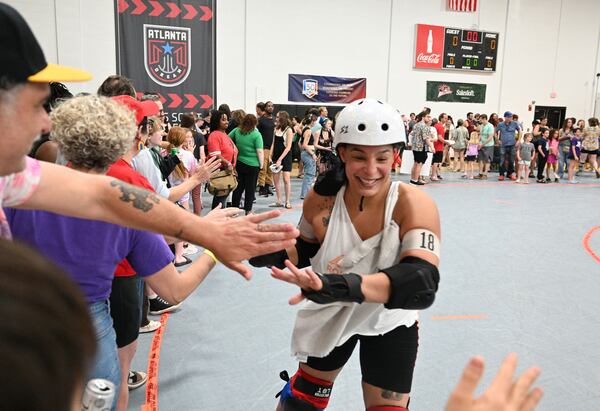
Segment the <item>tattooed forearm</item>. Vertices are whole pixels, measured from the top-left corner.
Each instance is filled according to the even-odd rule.
[[[153,208],[154,204],[158,204],[160,200],[156,194],[141,188],[136,187],[118,180],[113,180],[110,186],[118,187],[121,192],[121,196],[119,199],[124,202],[131,202],[134,208],[138,209],[144,212],[148,212]]]
[[[399,401],[402,400],[404,394],[403,393],[399,393],[388,390],[382,390],[381,395],[382,398],[386,399],[390,399]]]

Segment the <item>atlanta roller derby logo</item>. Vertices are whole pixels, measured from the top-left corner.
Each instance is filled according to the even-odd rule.
[[[191,69],[191,30],[187,28],[153,25],[144,24],[144,58],[145,68],[147,73],[153,81],[162,86],[169,87],[173,87],[178,85],[185,81],[189,74]]]

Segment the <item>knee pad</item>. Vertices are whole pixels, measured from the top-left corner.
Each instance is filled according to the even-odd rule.
[[[408,408],[397,406],[375,406],[367,409],[367,411],[408,411]]]
[[[319,379],[310,375],[299,368],[291,379],[286,371],[280,372],[280,377],[287,382],[282,391],[275,396],[280,398],[280,403],[284,411],[322,411],[327,407],[333,386],[333,382]]]

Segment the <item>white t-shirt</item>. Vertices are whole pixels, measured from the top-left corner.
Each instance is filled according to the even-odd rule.
[[[340,302],[328,304],[318,304],[308,300],[298,312],[292,337],[292,353],[299,361],[304,362],[308,356],[321,358],[329,354],[335,347],[343,344],[354,335],[382,335],[400,326],[411,326],[418,320],[418,310],[386,309],[383,304],[373,303],[357,303]],[[392,217],[398,196],[399,182],[393,182],[387,195],[383,231],[363,241],[355,230],[345,205],[344,198],[345,186],[338,192],[331,215],[327,232],[318,253],[311,260],[312,270],[322,273],[346,273],[371,274],[377,272],[380,268],[389,267],[399,262],[401,245],[399,227]]]
[[[132,165],[134,169],[145,177],[158,195],[165,198],[169,198],[170,191],[162,177],[161,171],[156,165],[148,148],[143,148],[132,160]]]
[[[194,173],[197,167],[197,161],[192,152],[186,150],[180,149],[179,154],[181,162],[184,166],[188,172],[188,176]],[[173,187],[177,186],[183,183],[188,177],[182,178],[177,175],[175,171],[173,171],[168,178],[171,185]],[[189,193],[185,193],[178,201],[189,201]]]

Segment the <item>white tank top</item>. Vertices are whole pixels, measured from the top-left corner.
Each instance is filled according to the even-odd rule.
[[[307,356],[325,357],[337,346],[343,345],[352,335],[379,335],[384,334],[402,325],[410,327],[418,320],[418,311],[396,309],[390,310],[385,308],[383,304],[371,303],[347,303],[317,304],[308,300],[298,312],[292,336],[292,353],[300,361],[305,363]],[[399,182],[393,182],[387,195],[383,231],[363,241],[355,229],[346,208],[344,199],[345,185],[337,194],[325,237],[319,251],[311,260],[313,270],[322,273],[344,273],[371,274],[398,263],[401,246],[398,226],[392,217],[398,194]]]

